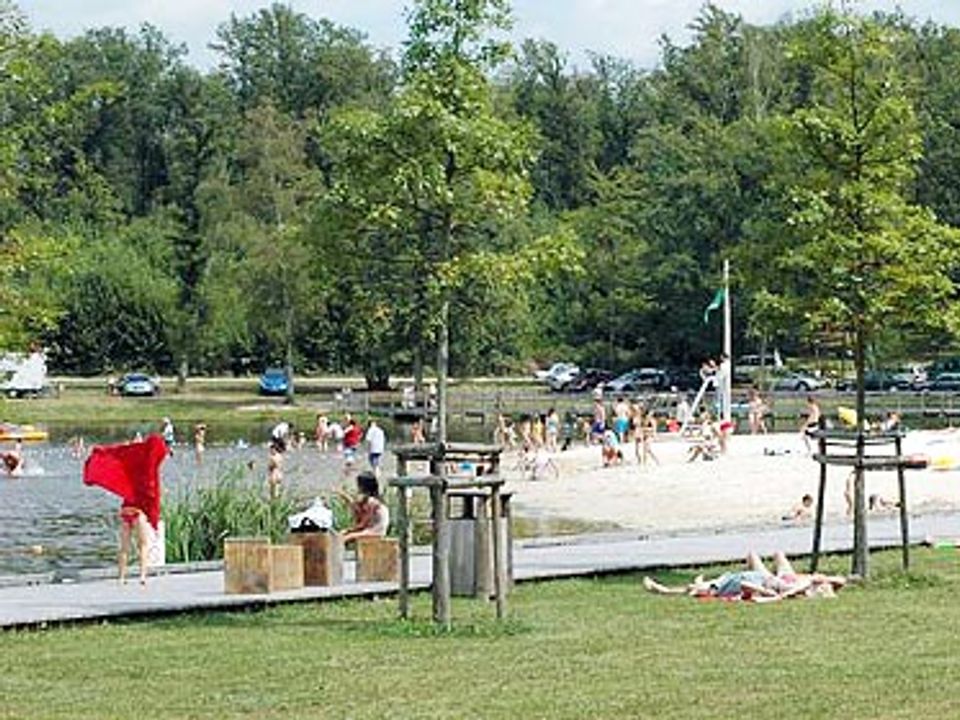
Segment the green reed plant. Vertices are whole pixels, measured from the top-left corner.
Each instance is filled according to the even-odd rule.
[[[298,510],[303,503],[300,499],[284,493],[275,498],[269,497],[263,483],[250,477],[243,466],[238,464],[223,471],[212,486],[186,486],[164,502],[163,515],[166,531],[166,557],[168,562],[187,562],[220,559],[223,554],[223,539],[228,536],[262,536],[278,542],[287,535],[287,517]]]

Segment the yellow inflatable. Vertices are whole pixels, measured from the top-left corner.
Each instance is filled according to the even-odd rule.
[[[10,442],[19,440],[24,441],[44,441],[48,439],[48,432],[32,425],[18,425],[6,423],[0,423],[0,442]]]
[[[952,455],[931,456],[929,467],[934,470],[943,471],[948,471],[957,469],[960,464],[957,457]]]
[[[839,406],[837,410],[838,417],[842,425],[849,427],[855,427],[857,423],[857,414],[856,410],[847,407]]]

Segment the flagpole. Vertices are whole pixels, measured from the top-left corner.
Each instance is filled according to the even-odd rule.
[[[724,305],[723,309],[724,317],[723,352],[726,357],[727,369],[722,378],[724,386],[721,391],[723,395],[723,422],[731,423],[732,389],[732,334],[731,307],[729,283],[729,271],[730,267],[729,260],[725,258],[723,268]]]

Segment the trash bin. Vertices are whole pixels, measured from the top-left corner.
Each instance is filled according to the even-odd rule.
[[[495,589],[494,576],[491,496],[489,492],[478,490],[455,490],[448,493],[450,516],[449,520],[450,542],[450,571],[451,593],[456,596],[493,597]],[[505,567],[504,573],[508,589],[512,583],[513,565],[512,531],[510,520],[510,493],[500,493],[500,538]]]

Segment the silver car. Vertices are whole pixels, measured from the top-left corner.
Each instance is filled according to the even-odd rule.
[[[774,383],[774,390],[781,391],[808,392],[817,390],[823,387],[824,383],[819,379],[809,374],[800,372],[791,372],[776,379]]]

